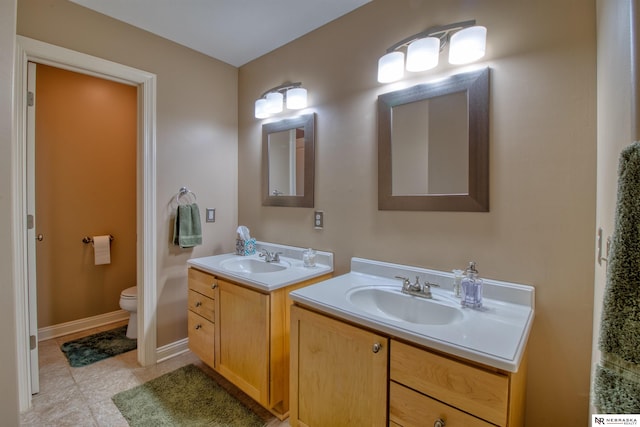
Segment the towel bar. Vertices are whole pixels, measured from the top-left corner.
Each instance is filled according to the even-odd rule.
[[[93,243],[93,238],[88,236],[84,236],[86,237],[83,237],[82,242],[86,244],[91,243]],[[109,240],[112,241],[114,240],[114,237],[111,235],[109,235]]]

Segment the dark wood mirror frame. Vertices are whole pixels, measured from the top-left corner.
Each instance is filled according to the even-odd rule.
[[[314,207],[314,188],[315,166],[315,113],[285,119],[275,122],[263,124],[262,129],[262,206],[268,206],[301,207]],[[304,192],[302,196],[296,196],[286,195],[274,196],[269,193],[269,134],[298,128],[304,128]]]
[[[378,210],[429,211],[456,211],[489,212],[489,67],[481,70],[455,75],[443,80],[432,83],[419,85],[380,95],[378,100]],[[396,106],[462,91],[467,91],[468,107],[468,135],[469,159],[468,194],[460,194],[392,195],[392,161],[391,157],[392,139],[392,109]]]

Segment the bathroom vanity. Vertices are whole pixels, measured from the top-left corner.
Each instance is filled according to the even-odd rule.
[[[330,278],[333,270],[333,255],[326,252],[317,252],[316,267],[304,268],[302,259],[303,249],[257,242],[257,251],[266,250],[272,253],[280,252],[278,261],[266,262],[260,255],[242,256],[226,254],[189,260],[189,275],[188,322],[189,348],[207,364],[280,419],[287,418],[289,410],[289,333],[291,300],[288,295],[290,291]]]
[[[291,426],[343,425],[349,425],[394,426],[523,426],[526,377],[526,345],[534,314],[534,292],[533,287],[485,279],[484,304],[480,309],[463,308],[453,294],[453,277],[449,273],[353,258],[350,273],[290,293],[295,304],[291,309]],[[395,276],[412,277],[437,285],[431,288],[432,299],[425,299],[401,293],[402,281]]]

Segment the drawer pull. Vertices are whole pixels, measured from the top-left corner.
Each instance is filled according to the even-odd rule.
[[[434,427],[445,427],[446,424],[444,420],[440,419],[437,419],[434,423]]]
[[[373,353],[377,353],[381,350],[382,346],[380,343],[374,343],[372,349]]]
[[[202,306],[202,302],[198,301],[195,303],[195,307],[199,307]]]
[[[195,327],[196,330],[198,330],[202,328],[202,325],[201,324],[197,324]]]

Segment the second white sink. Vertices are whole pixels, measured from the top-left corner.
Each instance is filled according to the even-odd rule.
[[[458,307],[454,307],[437,301],[403,294],[399,288],[377,286],[354,288],[347,295],[348,301],[358,308],[373,315],[387,318],[392,320],[409,322],[414,324],[437,325],[444,325],[453,323],[463,319],[462,310]]]
[[[229,271],[239,273],[266,273],[280,271],[290,267],[286,261],[281,261],[277,263],[267,263],[267,262],[251,258],[244,258],[242,259],[230,259],[221,263],[222,268]]]

